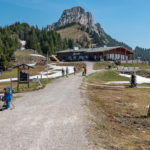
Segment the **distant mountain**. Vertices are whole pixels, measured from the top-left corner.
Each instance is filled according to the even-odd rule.
[[[93,22],[93,17],[91,13],[89,12],[85,12],[85,10],[83,8],[79,7],[73,7],[73,8],[65,10],[63,12],[59,20],[57,21],[59,22],[53,23],[54,24],[47,26],[48,30],[54,30],[62,27],[67,25],[68,24],[74,23],[78,23],[85,26],[87,29],[88,27],[90,31],[94,31],[98,33],[100,32],[98,31],[104,32],[102,28],[101,29],[100,24],[96,24],[96,26]]]
[[[78,31],[84,31],[84,36],[87,32],[88,34],[88,36],[86,37],[92,45],[99,46],[123,46],[129,49],[133,49],[131,47],[126,44],[122,42],[118,42],[118,41],[114,39],[106,33],[105,32],[99,23],[94,24],[93,17],[91,13],[89,12],[85,12],[85,10],[81,7],[73,7],[73,8],[65,10],[63,12],[59,20],[51,25],[48,25],[47,28],[48,31],[55,30],[59,31],[60,30],[64,33],[65,31],[64,29],[69,28],[75,25],[76,25],[80,26]],[[75,42],[78,44],[76,41],[81,41],[82,43],[84,42],[83,37],[82,35],[80,40],[80,38],[77,38]],[[80,46],[86,45],[87,47],[87,44],[81,44]],[[67,37],[68,36],[64,37],[67,38]],[[73,31],[72,34],[74,33]],[[72,29],[74,29],[73,27]],[[67,31],[69,30],[65,30]]]

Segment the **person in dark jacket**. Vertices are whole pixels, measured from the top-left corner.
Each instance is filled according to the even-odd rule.
[[[136,79],[136,74],[134,73],[132,73],[131,78],[131,86],[132,88],[137,86]]]
[[[73,70],[74,68],[74,76],[76,73],[76,67],[74,66]]]
[[[68,79],[69,70],[67,66],[66,69],[66,76]]]
[[[65,73],[64,68],[62,68],[62,76],[63,78]]]

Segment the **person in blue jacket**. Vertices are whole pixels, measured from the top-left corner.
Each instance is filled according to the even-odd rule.
[[[5,107],[6,109],[10,108],[10,104],[12,97],[12,93],[10,88],[4,88],[4,96],[2,100],[5,102],[4,108]]]

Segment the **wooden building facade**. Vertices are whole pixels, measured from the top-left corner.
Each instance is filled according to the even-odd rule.
[[[90,60],[97,61],[101,60],[108,61],[125,60],[130,60],[132,54],[133,56],[134,52],[123,47],[104,47],[100,48],[92,48],[75,50],[67,50],[61,51],[57,53],[57,56],[59,60],[68,61],[79,61]]]

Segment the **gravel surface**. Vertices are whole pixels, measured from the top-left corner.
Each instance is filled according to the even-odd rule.
[[[84,102],[81,96],[81,91],[80,87],[83,78],[80,73],[78,74],[69,76],[69,78],[62,78],[58,79],[47,85],[45,89],[38,91],[25,93],[20,97],[16,99],[15,104],[16,108],[12,110],[6,110],[0,113],[0,150],[85,150],[90,149],[88,141],[86,137],[86,131],[88,122],[86,118],[87,114],[83,107]],[[88,73],[92,73],[92,63],[88,63]]]

